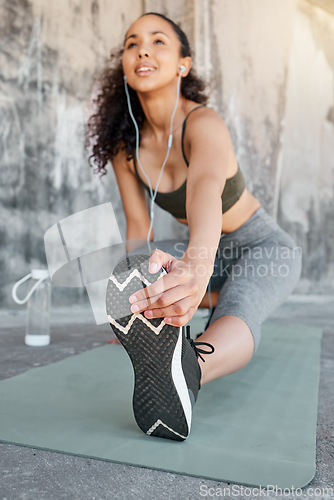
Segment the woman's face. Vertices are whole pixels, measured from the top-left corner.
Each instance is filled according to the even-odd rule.
[[[146,92],[159,89],[177,80],[179,72],[179,68],[185,58],[182,58],[180,54],[180,43],[178,37],[173,28],[167,21],[154,15],[147,15],[136,20],[129,29],[125,37],[124,51],[122,58],[123,71],[126,76],[127,82],[132,88],[138,92]]]

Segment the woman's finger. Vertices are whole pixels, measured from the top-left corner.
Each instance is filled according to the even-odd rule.
[[[163,289],[161,293],[156,294],[152,296],[148,296],[144,299],[138,301],[132,304],[131,309],[132,313],[138,313],[148,309],[163,309],[184,298],[188,297],[197,297],[198,289],[197,285],[193,282],[189,282],[185,284],[181,285],[176,282],[175,285],[167,290]]]
[[[196,308],[190,308],[188,312],[184,315],[182,316],[170,317],[166,317],[164,318],[164,322],[173,326],[180,327],[180,326],[184,326],[190,321],[194,314],[196,310]]]
[[[187,314],[189,310],[194,303],[193,297],[184,297],[184,293],[182,293],[179,300],[174,300],[167,306],[161,308],[157,307],[153,309],[149,309],[144,312],[144,316],[149,319],[158,318],[179,316],[183,316]]]
[[[160,296],[162,293],[180,285],[184,284],[189,278],[185,272],[181,272],[176,268],[169,273],[165,275],[160,277],[157,281],[150,285],[137,291],[129,297],[129,303],[138,305],[138,302],[146,300],[148,306],[154,302],[154,298]]]
[[[149,264],[149,272],[153,274],[158,272],[162,267],[166,269],[169,273],[169,269],[172,263],[177,260],[177,259],[168,253],[158,249],[157,249],[152,252],[152,253],[150,257]]]

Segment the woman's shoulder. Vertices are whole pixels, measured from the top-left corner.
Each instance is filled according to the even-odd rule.
[[[216,110],[209,106],[192,103],[192,106],[189,106],[189,110],[186,117],[187,129],[187,134],[189,138],[193,135],[196,136],[201,133],[209,137],[212,133],[216,134],[220,132],[228,134],[228,129],[225,122],[221,116]]]
[[[115,170],[130,170],[131,172],[131,164],[132,160],[130,159],[129,158],[125,148],[123,147],[118,150],[117,154],[113,157],[112,162],[111,162],[114,169]]]

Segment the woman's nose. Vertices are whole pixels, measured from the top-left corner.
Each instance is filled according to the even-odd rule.
[[[143,47],[141,47],[138,52],[139,58],[142,58],[149,57],[149,52]]]

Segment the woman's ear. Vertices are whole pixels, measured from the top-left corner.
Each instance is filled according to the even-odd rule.
[[[180,62],[178,75],[180,72],[182,77],[186,77],[189,73],[191,69],[192,65],[192,61],[191,57],[184,57]]]

